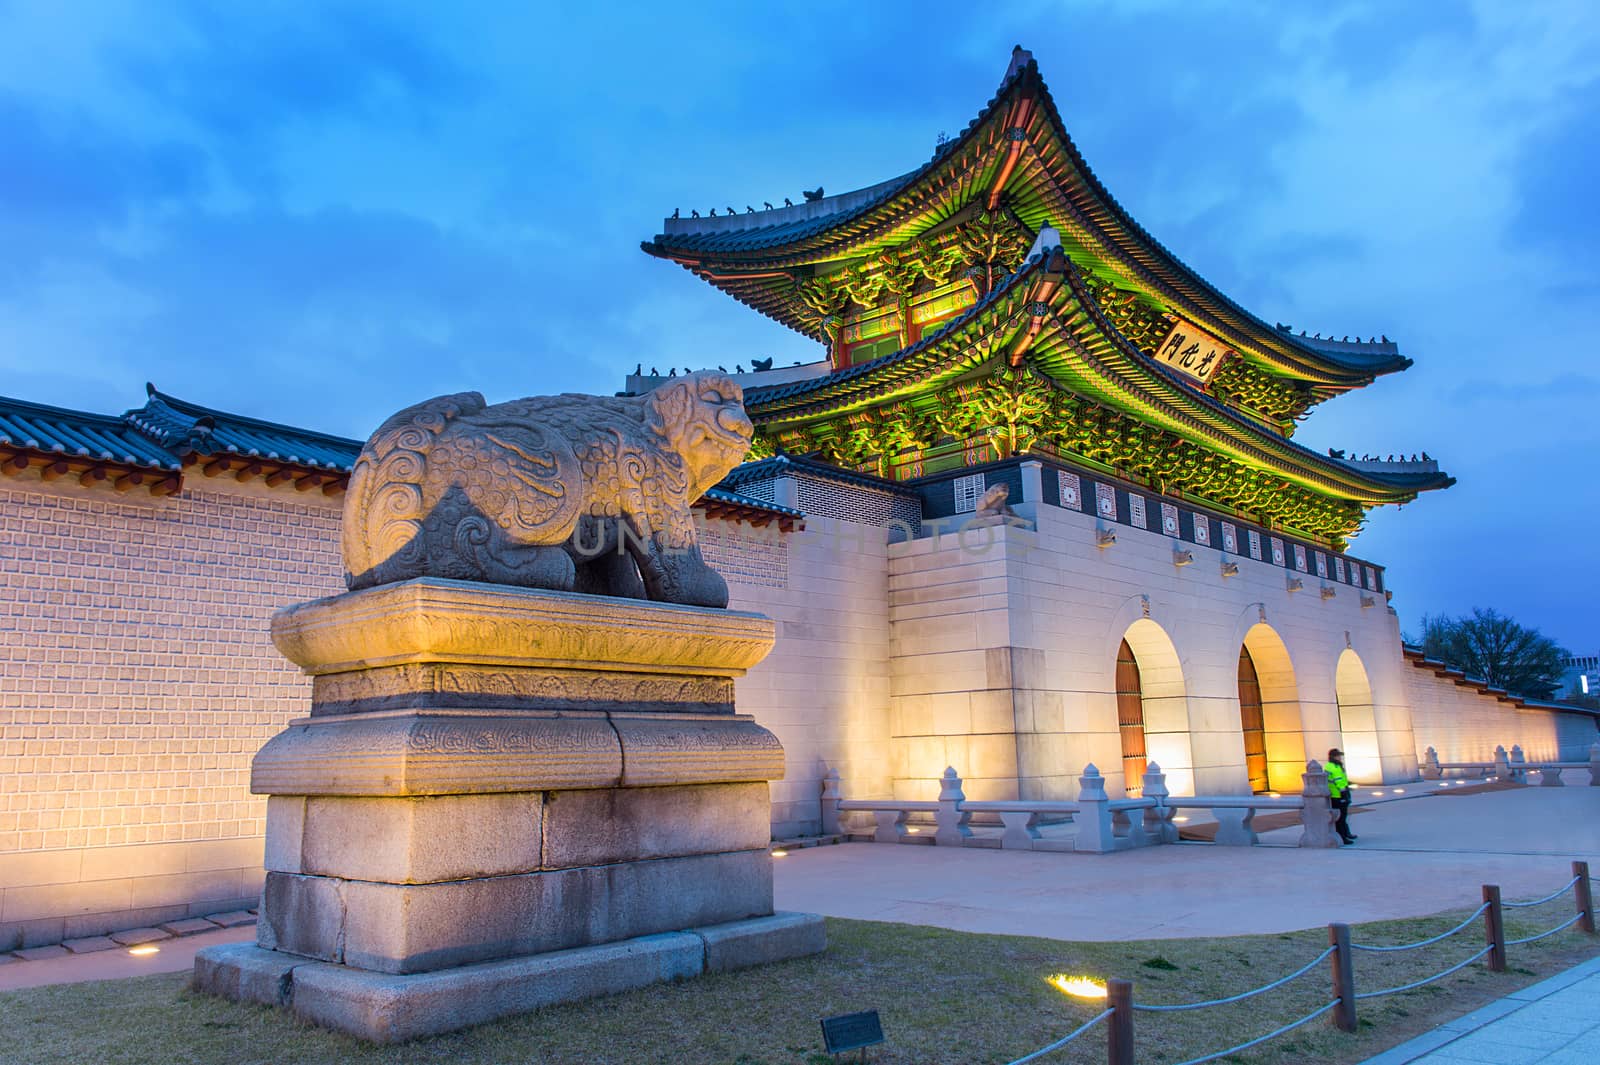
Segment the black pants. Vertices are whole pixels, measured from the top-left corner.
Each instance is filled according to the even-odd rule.
[[[1337,799],[1332,800],[1332,804],[1338,815],[1335,824],[1335,828],[1341,839],[1348,841],[1353,838],[1348,825],[1348,818],[1351,805],[1351,800],[1348,792]]]

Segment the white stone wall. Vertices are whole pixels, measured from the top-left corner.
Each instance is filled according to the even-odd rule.
[[[1315,575],[1301,575],[1305,590],[1288,592],[1286,570],[1239,557],[1237,577],[1221,576],[1222,552],[1119,525],[1114,546],[1097,548],[1095,516],[1027,503],[1016,509],[1038,529],[971,530],[964,545],[955,536],[927,537],[890,547],[891,707],[894,790],[901,797],[930,798],[938,775],[949,764],[962,773],[972,797],[1074,797],[1081,768],[1093,760],[1116,791],[1123,785],[1114,693],[1116,649],[1126,636],[1141,663],[1149,754],[1166,770],[1172,791],[1237,792],[1247,790],[1237,690],[1238,647],[1249,637],[1266,696],[1274,789],[1298,791],[1304,756],[1323,757],[1330,746],[1346,747],[1357,780],[1410,780],[1417,770],[1396,617],[1381,603],[1363,609],[1358,590],[1345,585],[1323,600]],[[1335,677],[1347,649],[1367,682],[1360,702],[1342,725]],[[1179,546],[1194,553],[1193,564],[1175,567],[1172,552]]]
[[[1412,713],[1419,762],[1427,748],[1432,745],[1442,762],[1492,761],[1497,744],[1508,749],[1520,744],[1527,760],[1587,761],[1589,747],[1600,738],[1593,718],[1587,715],[1530,708],[1518,709],[1509,703],[1408,664],[1404,682]]]
[[[804,531],[779,536],[775,524],[758,529],[721,524],[720,536],[706,538],[705,555],[729,580],[732,608],[763,612],[778,622],[777,644],[768,658],[735,683],[737,707],[774,732],[785,748],[786,778],[772,784],[773,830],[777,839],[820,830],[820,782],[826,769],[838,770],[846,794],[881,796],[889,793],[889,634],[886,549],[884,529],[825,517],[807,517]],[[776,541],[785,557],[783,581],[757,577],[734,566],[723,566],[724,552],[770,554]]]
[[[342,586],[337,546],[339,500],[194,476],[176,499],[12,481],[0,482],[0,950],[237,907],[260,892],[264,800],[248,795],[248,765],[256,748],[308,705],[310,683],[271,647],[267,619],[278,606],[335,592]]]

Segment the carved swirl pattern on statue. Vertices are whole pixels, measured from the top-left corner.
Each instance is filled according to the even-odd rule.
[[[402,411],[385,421],[365,446],[353,469],[345,512],[343,549],[347,583],[353,590],[426,576],[625,596],[702,606],[726,606],[727,585],[701,558],[689,507],[747,453],[753,429],[743,410],[741,387],[724,373],[698,373],[670,382],[643,396],[610,398],[572,395],[527,398],[491,406],[477,392],[438,397]]]

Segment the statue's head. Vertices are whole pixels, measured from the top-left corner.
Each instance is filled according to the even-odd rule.
[[[696,497],[723,477],[747,455],[753,435],[753,425],[744,410],[742,388],[729,374],[703,370],[656,387],[645,399],[659,420],[659,430],[676,452],[682,456],[690,481],[691,498]]]

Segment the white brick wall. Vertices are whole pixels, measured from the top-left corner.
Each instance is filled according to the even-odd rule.
[[[283,490],[235,490],[199,478],[177,499],[0,483],[0,856],[0,948],[126,926],[103,915],[117,910],[162,919],[189,915],[191,904],[235,903],[257,891],[265,801],[248,794],[248,768],[256,748],[308,705],[309,683],[269,643],[267,620],[282,605],[339,591],[342,586],[337,546],[339,502]],[[218,846],[233,864],[217,869]]]
[[[1589,746],[1600,739],[1593,717],[1529,708],[1522,709],[1412,666],[1407,671],[1405,684],[1412,715],[1419,762],[1428,746],[1434,747],[1441,762],[1492,761],[1497,744],[1509,749],[1520,744],[1528,761],[1552,760],[1587,761]]]

